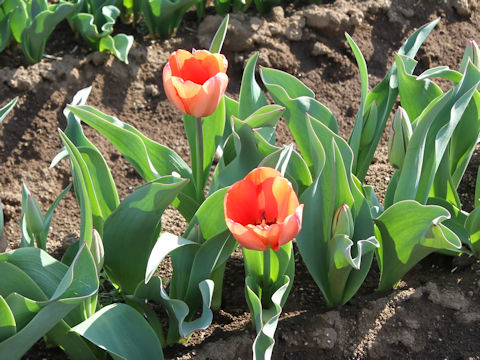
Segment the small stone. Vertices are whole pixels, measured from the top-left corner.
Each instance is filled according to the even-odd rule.
[[[361,24],[362,23],[364,19],[364,15],[363,12],[357,9],[354,9],[349,13],[350,17],[349,21],[349,25],[357,26]]]
[[[158,86],[151,84],[145,86],[145,94],[150,97],[156,97],[160,95],[160,90],[159,92]]]
[[[67,75],[67,81],[76,81],[80,79],[80,73],[78,69],[77,68],[73,68]]]
[[[283,21],[284,17],[284,10],[282,6],[275,6],[277,7],[273,7],[271,13],[272,20],[276,22],[280,22]]]
[[[318,56],[329,55],[331,52],[330,48],[324,44],[320,42],[316,42],[312,50],[312,55],[314,56]]]
[[[109,55],[106,53],[97,51],[90,54],[89,58],[91,62],[92,62],[94,66],[99,66],[105,64],[109,58]]]

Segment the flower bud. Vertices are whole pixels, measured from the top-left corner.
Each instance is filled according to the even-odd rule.
[[[27,227],[32,233],[36,235],[41,233],[43,231],[43,227],[44,217],[39,205],[36,199],[29,193],[27,196],[26,206],[25,213],[25,219]]]
[[[334,216],[332,226],[332,237],[338,234],[342,234],[346,235],[350,238],[353,237],[354,231],[354,223],[352,214],[350,209],[348,205],[344,203],[337,210]]]
[[[97,270],[98,274],[101,270],[103,266],[104,262],[104,249],[102,240],[100,235],[96,229],[93,229],[91,242],[90,246],[90,250],[97,268]]]
[[[395,114],[393,119],[388,141],[388,157],[389,161],[393,167],[397,169],[401,169],[404,159],[409,141],[412,134],[412,129],[410,121],[407,113],[403,108],[399,107]]]
[[[473,65],[474,65],[480,69],[480,50],[477,44],[474,40],[470,40],[466,48],[461,62],[459,71],[463,74],[465,72],[468,62],[469,58]]]
[[[370,106],[366,112],[364,116],[364,120],[361,137],[360,142],[360,149],[370,144],[373,140],[375,135],[377,124],[377,106],[375,101]]]

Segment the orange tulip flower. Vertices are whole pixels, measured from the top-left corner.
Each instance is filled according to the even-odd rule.
[[[177,50],[171,54],[168,62],[163,69],[163,82],[166,95],[176,108],[185,113],[198,117],[204,117],[213,113],[216,109],[225,91],[228,84],[228,77],[226,74],[228,63],[225,57],[220,54],[213,54],[206,50],[193,51],[193,54],[185,50]]]
[[[257,168],[250,172],[244,179],[233,184],[227,192],[224,202],[224,209],[227,226],[237,241],[245,248],[264,251],[269,247],[275,251],[279,250],[280,246],[292,240],[299,232],[301,228],[303,204],[299,204],[299,200],[292,187],[291,183],[276,170],[269,168]]]

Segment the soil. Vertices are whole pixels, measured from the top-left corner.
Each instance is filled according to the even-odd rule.
[[[14,110],[0,126],[0,194],[5,216],[5,235],[9,250],[19,246],[21,235],[18,225],[21,211],[21,187],[23,182],[37,198],[45,212],[54,199],[71,181],[68,162],[64,160],[53,169],[48,166],[62,146],[56,128],[65,129],[66,123],[62,111],[78,90],[92,85],[89,104],[132,125],[151,138],[173,149],[188,161],[188,145],[185,138],[181,116],[166,99],[161,82],[162,69],[171,51],[180,48],[198,48],[207,46],[220,18],[212,16],[199,25],[193,13],[188,13],[176,36],[168,41],[159,41],[144,37],[128,26],[123,26],[122,31],[136,34],[136,42],[126,65],[109,56],[87,50],[64,23],[47,44],[48,57],[35,66],[26,66],[18,49],[10,49],[0,54],[0,106],[17,95],[20,99]],[[391,65],[394,53],[416,28],[438,17],[441,21],[419,50],[417,72],[442,64],[457,69],[468,41],[472,39],[480,40],[480,13],[474,0],[419,1],[415,0],[383,1],[358,0],[354,1],[336,1],[328,5],[276,8],[265,20],[253,14],[233,15],[224,51],[229,61],[229,96],[237,97],[244,63],[252,53],[258,52],[260,65],[278,68],[299,77],[333,113],[339,122],[340,133],[345,139],[351,130],[360,101],[360,81],[354,58],[343,35],[346,30],[362,50],[368,65],[370,86],[377,84]],[[381,359],[385,358],[448,359],[480,359],[480,261],[466,256],[453,258],[435,254],[425,259],[406,275],[397,289],[386,293],[376,292],[379,274],[375,263],[360,291],[343,307],[327,309],[320,293],[297,253],[295,283],[278,324],[273,359]],[[241,254],[237,251],[227,263],[222,310],[215,314],[213,324],[206,331],[195,333],[187,344],[165,348],[166,359],[249,359],[255,334],[249,322],[248,308],[244,299],[244,276]],[[79,234],[79,209],[71,190],[55,212],[47,250],[58,257]],[[87,137],[100,149],[112,171],[121,199],[143,182],[125,159],[102,137],[92,129],[84,126]],[[387,160],[385,136],[373,160],[366,182],[373,186],[381,200],[393,170]],[[475,179],[480,157],[477,151],[461,186],[461,197],[468,212],[472,207]],[[47,349],[41,340],[23,359],[64,359],[65,355],[58,349]],[[185,227],[184,220],[172,209],[168,209],[163,218],[164,229],[180,235]],[[291,143],[285,124],[279,124],[279,143]]]

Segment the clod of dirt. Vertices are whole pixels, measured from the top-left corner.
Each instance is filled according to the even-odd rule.
[[[160,95],[160,90],[159,92],[158,86],[150,84],[150,85],[145,86],[145,94],[149,97],[156,97]]]
[[[14,73],[11,79],[8,81],[8,85],[12,88],[18,91],[29,91],[34,89],[42,80],[37,67],[37,72],[30,68],[28,70],[23,67],[19,67]]]
[[[477,0],[450,0],[450,5],[455,9],[457,13],[461,16],[467,17],[470,16],[472,11],[476,8],[477,4]]]
[[[432,303],[440,305],[443,307],[459,311],[460,310],[466,310],[469,306],[469,302],[464,295],[459,289],[454,291],[453,290],[443,289],[440,291],[435,283],[428,282],[425,287],[427,292],[429,292],[428,298]]]
[[[313,47],[312,51],[312,55],[315,56],[319,56],[328,55],[331,53],[331,49],[326,45],[320,42],[316,42]]]
[[[302,30],[305,26],[306,22],[305,18],[299,15],[295,15],[289,18],[288,17],[287,25],[285,31],[285,35],[288,40],[294,41],[298,41],[302,40],[302,36],[303,34]]]
[[[316,5],[311,5],[304,9],[304,14],[307,20],[307,24],[312,27],[317,29],[324,30],[337,31],[341,30],[341,28],[349,23],[349,17],[344,13],[340,11],[333,9],[325,8],[324,6]]]

